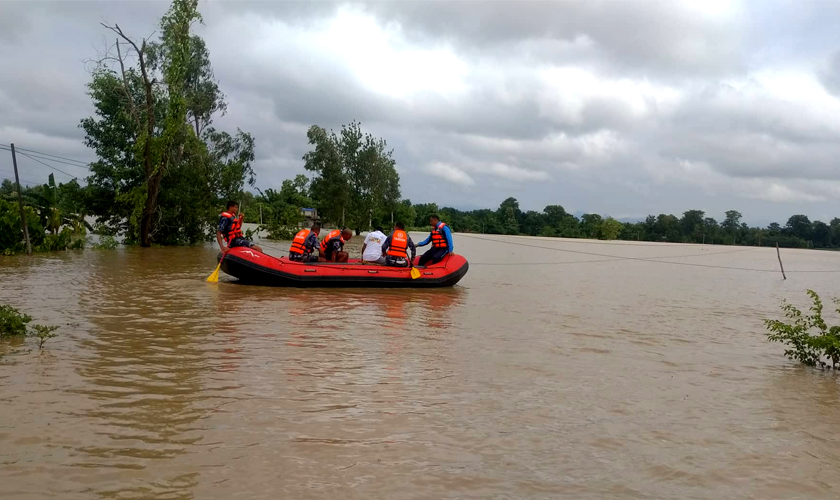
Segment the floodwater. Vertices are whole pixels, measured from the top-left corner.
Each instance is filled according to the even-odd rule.
[[[781,280],[775,249],[475,236],[455,235],[457,251],[472,261],[470,272],[455,288],[435,290],[304,290],[242,286],[223,278],[217,285],[203,281],[215,267],[214,247],[89,251],[0,259],[0,300],[29,312],[37,322],[62,326],[40,353],[32,340],[0,343],[0,499],[279,499],[581,498],[590,499],[681,498],[838,499],[840,487],[840,374],[805,368],[783,357],[783,346],[766,342],[763,317],[778,317],[781,297],[807,307],[806,287],[827,297],[840,294],[840,253],[782,250],[788,280]],[[268,253],[283,254],[287,244],[268,249]],[[723,269],[719,267],[766,269],[772,272]],[[610,260],[609,254],[638,260]]]

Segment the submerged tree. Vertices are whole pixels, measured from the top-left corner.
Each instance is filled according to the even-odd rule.
[[[134,40],[117,24],[104,26],[118,36],[114,48],[98,60],[88,87],[97,115],[83,119],[80,125],[85,131],[85,144],[95,150],[99,158],[91,167],[92,174],[88,179],[91,194],[89,209],[110,232],[125,231],[128,241],[139,241],[142,246],[150,246],[153,241],[164,244],[191,243],[207,238],[210,233],[216,205],[221,197],[239,194],[246,179],[253,185],[254,138],[241,131],[235,136],[215,131],[210,125],[214,113],[226,111],[224,97],[213,77],[208,51],[202,39],[191,33],[192,25],[203,20],[197,9],[198,0],[174,0],[160,23],[160,40]],[[129,60],[136,60],[136,66],[128,66]]]

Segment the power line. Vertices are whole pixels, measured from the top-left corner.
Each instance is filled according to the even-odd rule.
[[[49,168],[68,176],[69,177],[74,180],[78,179],[78,176],[75,176],[57,168],[50,165],[40,160],[33,157],[26,153],[20,152],[21,155],[29,158]]]
[[[29,154],[22,152],[16,148],[16,151],[20,152],[20,154],[29,156],[31,158],[37,158],[42,160],[49,161],[62,164],[81,169],[90,170],[90,168],[86,166],[83,166],[55,159],[37,155],[30,153]],[[4,148],[0,148],[5,150],[10,151],[10,149]]]
[[[47,157],[52,157],[58,160],[52,160],[60,163],[69,162],[68,165],[74,163],[79,164],[85,168],[88,168],[89,162],[69,158],[39,151],[20,147],[16,147],[16,150],[30,153]],[[8,149],[11,146],[7,145],[0,145],[0,147]],[[64,161],[57,161],[62,160]]]
[[[613,258],[582,261],[539,262],[529,262],[517,263],[513,262],[495,263],[471,262],[470,265],[498,266],[523,265],[531,266],[534,265],[552,265],[575,264],[585,264],[592,263],[613,262],[628,259],[625,257],[619,257],[617,256]],[[701,257],[726,254],[743,252],[753,250],[753,248],[742,249],[718,252],[692,254],[673,256],[674,255],[650,257],[648,259],[652,260],[678,258]],[[511,242],[501,241],[501,242],[514,244]],[[541,248],[548,248],[546,247],[538,247]]]
[[[586,252],[549,247],[509,241],[481,237],[462,233],[461,236],[498,243],[550,250],[569,253],[591,256],[604,257],[614,260],[627,260],[696,267],[720,269],[760,272],[768,272],[775,273],[779,272],[778,270],[750,268],[722,266],[706,264],[679,262],[673,262],[662,260],[654,260],[655,258],[626,257],[590,252]],[[800,271],[786,271],[789,273],[840,273],[840,270],[802,270]],[[667,258],[680,258],[689,256],[673,256],[669,257],[657,257],[658,259]],[[725,253],[734,253],[734,250],[729,252],[718,252],[708,255],[715,255]]]

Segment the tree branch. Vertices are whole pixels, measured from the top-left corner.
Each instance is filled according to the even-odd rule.
[[[124,86],[124,92],[127,98],[130,108],[130,112],[136,123],[138,130],[142,127],[138,114],[137,114],[135,101],[130,90],[122,56],[121,53],[119,40],[116,41],[116,46],[120,68]]]

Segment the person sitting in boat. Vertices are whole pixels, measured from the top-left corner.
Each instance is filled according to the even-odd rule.
[[[362,261],[366,264],[385,264],[384,252],[382,252],[382,245],[386,238],[382,228],[378,226],[365,237],[364,243],[362,249]]]
[[[352,238],[352,230],[345,228],[342,230],[333,230],[321,241],[319,257],[319,262],[347,262],[349,258],[349,254],[343,250],[345,242]]]
[[[226,252],[229,248],[242,247],[252,248],[262,253],[261,247],[244,238],[241,228],[244,214],[240,214],[238,218],[236,216],[239,209],[239,204],[235,201],[228,201],[226,211],[220,214],[220,219],[217,231],[217,241],[222,252]],[[227,244],[227,250],[223,243],[223,239]]]
[[[408,267],[413,266],[413,261],[416,256],[416,247],[414,243],[406,232],[403,223],[397,222],[393,231],[386,239],[382,246],[382,254],[385,258],[385,265],[396,267]],[[411,248],[411,259],[408,259],[407,250]]]
[[[445,223],[441,222],[437,214],[432,214],[429,219],[432,229],[428,238],[416,245],[421,247],[431,243],[432,247],[421,256],[418,262],[419,267],[440,262],[446,256],[454,251],[454,245],[450,229]]]
[[[319,223],[314,223],[310,229],[303,229],[296,234],[289,251],[289,259],[293,261],[306,263],[313,262],[318,262],[318,256],[312,255],[319,244],[318,235],[319,237],[321,227]]]

